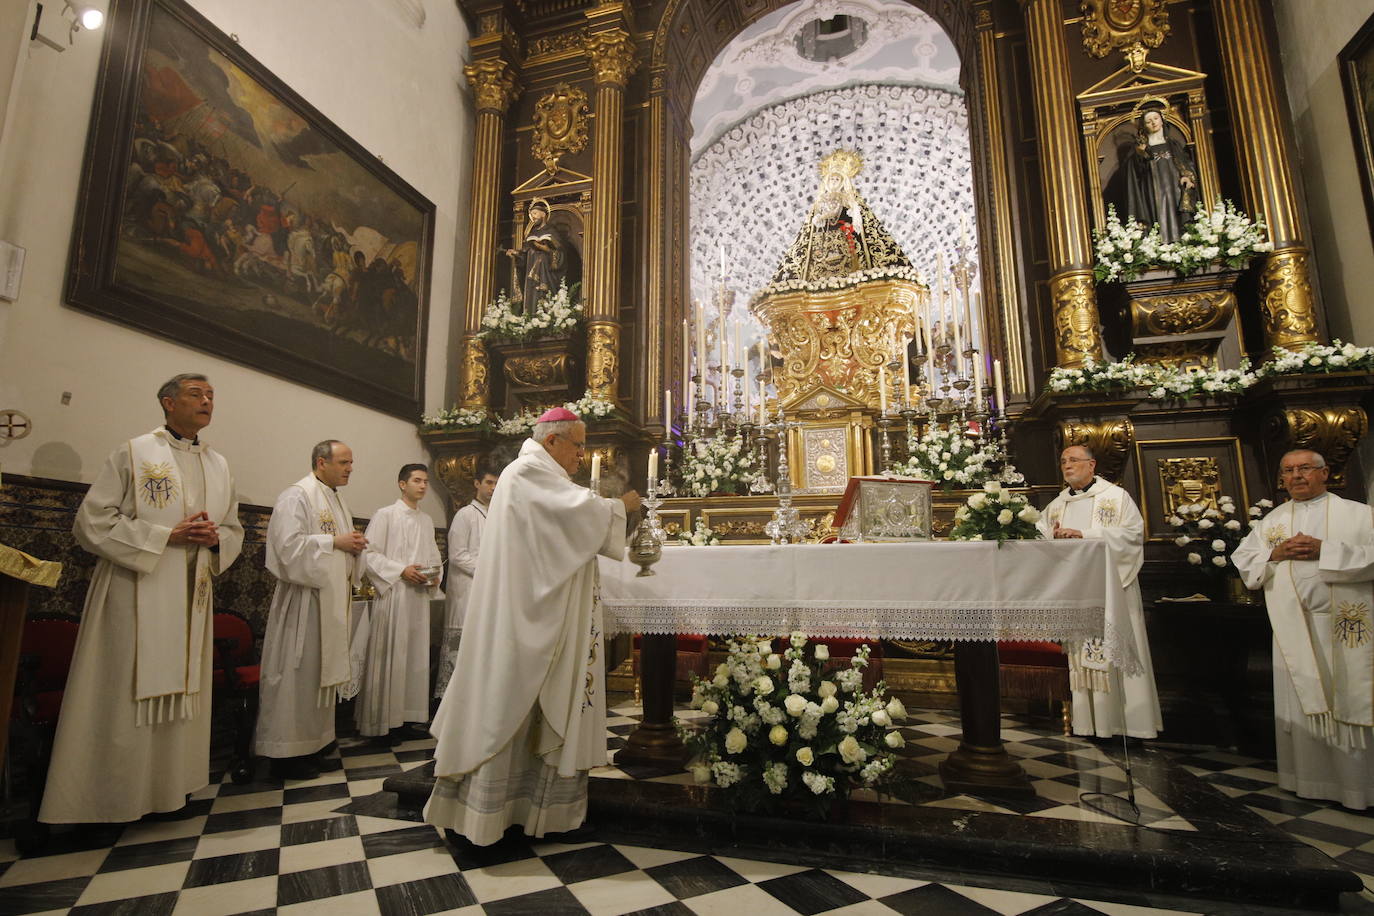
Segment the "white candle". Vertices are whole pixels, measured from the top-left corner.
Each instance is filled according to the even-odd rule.
[[[758,341],[759,373],[761,374],[765,371],[768,365],[767,358],[766,335]]]
[[[672,420],[672,398],[671,389],[665,389],[664,394],[664,409],[663,416],[665,428],[670,428]]]
[[[974,346],[978,346],[977,341],[981,341],[981,331],[984,320],[981,299],[981,292],[975,292],[973,303],[973,315],[975,319],[979,333],[975,335],[975,325],[970,323],[969,332],[970,339]],[[986,349],[984,346],[979,349]]]
[[[968,347],[972,349],[974,341],[971,305],[971,293],[965,290],[964,299],[964,334],[967,339]]]
[[[599,453],[594,453],[592,459],[590,483],[590,487],[593,492],[598,492],[599,488],[600,474],[601,457]]]
[[[981,354],[975,356],[973,360],[974,366],[974,390],[976,399],[982,401],[984,383],[983,374],[983,367]]]
[[[658,476],[658,466],[659,454],[657,448],[653,448],[649,454],[648,471],[647,476],[649,480],[657,480]]]
[[[766,385],[761,379],[758,384],[759,388],[758,419],[759,426],[767,424],[766,411]]]
[[[726,279],[726,268],[725,247],[722,242],[719,247],[720,263],[720,278],[723,287]]]
[[[691,374],[690,363],[691,359],[690,344],[690,337],[687,318],[683,318],[682,331],[682,389],[684,400],[688,397],[687,393],[690,387],[690,378]]]
[[[1000,360],[994,360],[993,365],[993,371],[995,391],[997,407],[999,414],[1005,413],[1005,400],[1002,367]]]
[[[745,368],[747,371],[747,356],[746,352],[742,346],[742,331],[740,319],[734,320],[734,362],[738,364],[740,368]]]
[[[885,366],[881,365],[878,368],[878,382],[880,409],[880,414],[887,415],[887,387]]]
[[[902,396],[904,403],[909,403],[911,382],[910,375],[910,355],[911,338],[904,339],[900,354],[903,368],[903,383]]]
[[[695,423],[694,417],[695,391],[695,387],[688,387],[686,397],[686,414],[685,425],[689,428],[693,427]]]

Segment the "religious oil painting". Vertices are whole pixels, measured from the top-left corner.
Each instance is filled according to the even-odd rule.
[[[400,416],[419,415],[434,212],[433,205],[181,0],[113,0],[86,156],[67,294],[70,304],[199,349]]]
[[[1371,16],[1338,55],[1346,97],[1356,156],[1359,166],[1367,216],[1372,234],[1374,234],[1374,16]]]

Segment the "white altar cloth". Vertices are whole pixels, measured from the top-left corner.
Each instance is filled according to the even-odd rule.
[[[1102,637],[1107,658],[1126,671],[1140,669],[1131,628],[1126,617],[1126,596],[1103,541],[1094,539],[1011,541],[999,549],[994,542],[934,542],[665,548],[650,577],[636,577],[638,566],[601,557],[601,593],[607,632],[644,634],[781,635],[797,630],[816,638],[876,638],[936,640],[1048,640],[1071,644]]]

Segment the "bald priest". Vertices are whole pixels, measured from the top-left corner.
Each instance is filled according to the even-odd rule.
[[[523,825],[525,834],[538,836],[577,829],[586,817],[588,769],[606,764],[603,624],[597,586],[597,555],[619,558],[624,555],[626,514],[640,505],[633,490],[618,499],[606,499],[572,482],[586,449],[586,425],[569,411],[558,407],[541,416],[517,458],[504,471],[489,508],[456,666],[431,729],[437,739],[435,785],[425,811],[425,821],[456,832],[475,845],[491,845],[512,825]]]

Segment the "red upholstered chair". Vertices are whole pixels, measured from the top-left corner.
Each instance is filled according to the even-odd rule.
[[[998,645],[1000,672],[1001,696],[1022,699],[1060,701],[1064,734],[1071,735],[1072,709],[1072,696],[1070,688],[1067,657],[1059,643],[1035,641],[1000,641]]]
[[[231,778],[237,785],[251,781],[253,760],[251,746],[257,713],[260,666],[254,652],[254,636],[247,620],[239,614],[228,611],[217,611],[214,615],[214,643],[215,647],[213,681],[215,709],[225,711],[232,717],[233,755],[229,767]]]
[[[9,725],[16,740],[8,746],[22,748],[29,782],[28,792],[31,808],[28,820],[16,826],[16,845],[25,854],[40,852],[46,842],[48,829],[36,820],[41,805],[55,733],[79,628],[78,620],[60,615],[40,614],[26,619],[21,640],[19,673],[16,685],[16,700]]]

